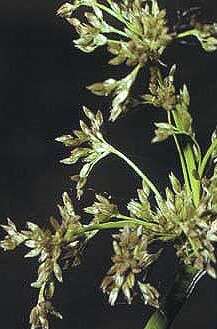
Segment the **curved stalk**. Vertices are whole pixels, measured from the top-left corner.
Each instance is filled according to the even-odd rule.
[[[151,181],[136,165],[128,158],[122,153],[118,150],[113,147],[112,146],[111,151],[112,153],[116,155],[120,158],[124,160],[135,172],[136,174],[142,178],[142,179],[147,185],[150,189],[157,197],[161,198],[161,194],[160,193],[155,186]]]

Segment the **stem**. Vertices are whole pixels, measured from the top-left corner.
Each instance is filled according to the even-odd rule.
[[[213,142],[209,147],[206,153],[203,158],[201,165],[199,168],[198,172],[200,177],[202,177],[202,176],[204,172],[208,161],[212,154],[214,150],[217,146],[217,140]]]
[[[124,24],[128,23],[123,19],[123,17],[121,16],[116,14],[113,10],[102,4],[97,2],[95,5],[99,8],[103,10],[104,11],[118,20]]]
[[[156,196],[160,198],[161,198],[160,192],[159,192],[155,186],[151,181],[136,165],[128,158],[122,153],[118,150],[113,147],[112,146],[111,151],[112,153],[116,155],[120,158],[124,160],[135,172],[136,174],[142,178],[142,179]]]
[[[154,312],[147,323],[144,329],[167,329],[168,325],[168,321],[166,316],[159,310],[158,310]]]
[[[191,188],[190,186],[188,174],[184,158],[182,152],[180,145],[176,136],[174,135],[175,144],[176,144],[179,155],[182,168],[184,179],[188,195],[191,195]]]
[[[112,33],[111,32],[118,34],[127,38],[128,38],[127,34],[126,33],[122,31],[117,29],[110,25],[110,28],[113,30],[108,33]]]
[[[196,271],[193,267],[189,266],[182,265],[180,269],[178,270],[175,281],[167,298],[162,304],[162,308],[153,313],[153,314],[146,325],[144,329],[169,329],[171,325],[180,311],[183,306],[191,295],[194,289],[199,281],[204,275],[206,271]]]
[[[80,230],[76,231],[73,229],[69,229],[66,233],[64,238],[66,241],[70,241],[76,236],[82,236],[87,232],[95,231],[99,230],[116,229],[122,228],[126,226],[132,227],[139,226],[143,225],[142,226],[146,227],[146,222],[137,219],[133,219],[129,217],[129,219],[125,220],[110,222],[94,224],[86,225],[82,226],[82,227]]]
[[[133,221],[135,220],[136,222],[144,227],[146,228],[144,229],[151,231],[153,233],[154,233],[159,236],[159,228],[156,223],[150,222],[149,220],[143,219],[145,220],[140,220],[136,218],[129,217],[121,214],[119,214],[114,217],[116,218],[126,220],[133,220]]]
[[[193,34],[193,37],[196,30],[194,29],[190,29],[190,30],[182,32],[176,35],[176,39],[184,38],[185,37],[192,36]]]
[[[118,221],[114,221],[103,223],[93,224],[87,225],[83,225],[82,228],[76,231],[73,229],[69,229],[66,233],[64,239],[65,241],[70,242],[74,237],[83,236],[85,233],[95,231],[102,230],[115,229],[119,229],[128,226],[133,228],[137,226],[141,226],[145,228],[145,230],[146,230],[154,234],[159,237],[161,236],[161,232],[159,232],[159,229],[154,230],[153,226],[157,224],[149,223],[146,221],[141,220],[119,214],[114,217],[117,218],[122,219],[124,220]],[[162,232],[162,237],[164,237],[168,242],[168,240],[172,240],[176,237],[172,234],[163,234]]]
[[[194,154],[190,143],[187,143],[185,147],[183,148],[183,152],[187,170],[187,173],[190,185],[190,189],[192,194],[192,198],[195,206],[197,207],[199,203],[200,197],[200,181],[196,179],[194,175],[194,171],[197,172],[197,168],[194,157]],[[181,122],[176,111],[172,111],[173,117],[176,125],[178,129],[184,130]]]
[[[179,156],[181,164],[184,180],[186,187],[188,195],[191,195],[191,190],[188,175],[185,161],[183,156],[182,151],[177,138],[175,134],[173,136],[176,146]],[[171,115],[169,111],[168,114],[168,121],[171,125]]]
[[[193,153],[192,149],[190,144],[188,143],[184,149],[184,153],[187,165],[190,183],[191,183],[192,193],[192,195],[195,206],[198,206],[200,198],[200,181],[194,177],[194,171],[198,172],[197,171],[197,169]]]

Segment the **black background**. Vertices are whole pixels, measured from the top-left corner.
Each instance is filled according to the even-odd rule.
[[[54,142],[54,138],[77,128],[82,104],[99,108],[106,114],[108,102],[89,94],[85,89],[85,85],[114,76],[119,77],[120,68],[107,68],[105,50],[98,50],[92,55],[85,55],[74,48],[72,42],[74,35],[70,26],[54,14],[62,1],[16,0],[10,1],[0,0],[0,143],[0,205],[0,213],[1,223],[5,223],[7,215],[14,220],[20,228],[26,220],[32,220],[43,225],[52,214],[57,215],[56,205],[60,200],[62,192],[66,190],[73,194],[73,186],[68,177],[75,172],[72,168],[61,165],[57,162],[67,154],[61,146]],[[80,268],[65,273],[63,286],[58,286],[55,303],[64,316],[63,321],[52,323],[52,328],[72,329],[108,329],[113,328],[122,329],[141,328],[151,311],[140,303],[135,305],[118,304],[115,308],[109,307],[99,288],[100,282],[108,267],[111,254],[111,242],[108,234],[100,234],[90,245]],[[173,44],[164,55],[165,62],[169,64],[177,63],[177,77],[182,83],[186,82],[192,95],[192,111],[198,138],[204,150],[217,122],[217,53],[205,54],[198,46]],[[150,146],[150,141],[153,131],[152,120],[160,121],[162,112],[143,108],[121,119],[113,125],[106,125],[105,133],[113,143],[130,156],[139,166],[144,169],[162,189],[167,182],[166,175],[172,170],[176,173],[179,169],[175,150],[170,142],[159,145]],[[1,328],[6,329],[28,328],[28,317],[30,309],[35,303],[36,295],[30,284],[36,278],[36,268],[33,261],[23,260],[23,250],[9,254],[1,254],[0,263],[0,306]],[[199,285],[191,299],[175,322],[173,328],[180,328],[217,329],[217,285],[215,281],[205,277]],[[99,192],[110,192],[119,203],[134,196],[138,181],[119,160],[110,159],[99,166],[88,186]],[[172,250],[163,253],[159,266],[154,269],[152,274],[157,286],[163,291],[168,287],[175,272],[175,258]],[[176,9],[191,7],[198,4],[203,6],[204,17],[217,20],[217,9],[216,0],[198,1],[165,0],[160,2],[169,9],[170,19],[175,20]],[[86,201],[91,200],[93,192],[89,190]],[[126,68],[121,67],[121,72],[127,72]],[[78,208],[83,207],[83,200]]]

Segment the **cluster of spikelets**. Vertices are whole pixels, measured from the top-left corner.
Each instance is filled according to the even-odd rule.
[[[150,254],[147,250],[149,242],[150,242],[146,234],[144,234],[142,226],[140,226],[136,229],[130,229],[129,227],[125,227],[120,233],[114,235],[113,247],[115,254],[112,258],[113,265],[108,272],[101,285],[104,292],[109,293],[109,301],[111,305],[114,305],[121,290],[128,303],[131,304],[132,298],[132,293],[135,293],[137,287],[139,288],[145,303],[157,308],[159,307],[159,293],[155,288],[148,283],[144,283],[137,280],[137,278],[142,272],[143,276],[147,274],[147,269],[158,257],[160,253],[154,254]]]
[[[165,241],[173,241],[177,252],[177,256],[186,264],[190,265],[199,270],[204,270],[213,277],[216,277],[215,263],[214,244],[217,240],[217,206],[215,193],[217,188],[216,171],[212,178],[207,180],[199,206],[196,208],[179,181],[173,174],[169,175],[172,189],[166,188],[166,198],[156,197],[156,206],[150,206],[150,190],[144,183],[142,189],[138,189],[138,199],[133,199],[125,206],[130,215],[121,217],[130,219],[132,225],[126,225],[119,233],[114,235],[113,249],[115,254],[112,258],[113,265],[104,278],[101,286],[103,291],[108,294],[110,304],[114,305],[121,291],[129,304],[132,302],[133,296],[139,291],[145,303],[157,308],[160,306],[159,293],[152,285],[144,281],[147,277],[147,271],[149,266],[159,258],[161,250],[154,254],[149,252],[152,241],[158,240]],[[98,224],[115,223],[121,215],[117,206],[110,199],[100,195],[96,195],[96,202],[83,210],[88,214],[93,215],[89,225],[83,225],[79,216],[75,214],[74,208],[68,194],[63,193],[63,206],[59,206],[61,222],[51,217],[49,229],[42,229],[37,225],[27,221],[27,230],[18,231],[14,223],[8,219],[8,225],[2,225],[7,234],[0,246],[5,250],[12,250],[22,244],[31,249],[24,257],[39,257],[38,279],[31,286],[39,290],[38,302],[31,312],[30,321],[33,329],[40,327],[47,329],[50,314],[61,317],[60,313],[56,312],[51,301],[54,294],[55,280],[62,282],[62,270],[60,264],[63,266],[67,263],[74,265],[79,265],[82,250],[87,241],[96,234]],[[90,148],[86,154],[87,158],[95,150],[96,134],[92,132],[96,124],[96,117],[89,110],[85,109],[85,113],[91,122],[90,127],[81,123],[82,129],[73,134],[78,138],[77,142],[70,136],[63,136],[59,140],[71,148],[71,154],[69,158],[79,160],[78,151],[81,144],[81,154],[83,147],[83,142],[87,142]],[[100,138],[102,144],[109,145],[100,133],[97,138]],[[89,137],[82,135],[84,127]],[[103,153],[104,147],[100,147]],[[101,114],[97,114],[101,119]]]
[[[76,47],[82,51],[87,53],[95,51],[95,49],[102,46],[106,46],[108,52],[115,56],[108,63],[112,65],[119,65],[124,63],[128,66],[133,67],[133,70],[126,76],[119,80],[110,78],[102,82],[95,83],[87,87],[92,93],[101,96],[106,96],[110,95],[112,99],[112,103],[110,115],[110,120],[115,121],[120,115],[129,111],[133,104],[133,92],[132,87],[141,68],[150,63],[156,65],[161,64],[160,58],[164,51],[173,41],[177,40],[182,37],[169,26],[168,19],[165,9],[160,9],[156,0],[130,0],[114,1],[108,0],[104,1],[94,0],[75,0],[71,2],[67,2],[60,7],[58,11],[58,15],[66,19],[75,29],[79,36],[74,42]],[[213,51],[217,49],[217,31],[216,24],[201,24],[196,21],[191,23],[191,28],[187,35],[195,37],[206,51]],[[79,15],[79,19],[75,17]]]
[[[38,257],[39,264],[37,280],[30,285],[39,290],[37,305],[32,310],[30,316],[31,329],[41,328],[46,329],[50,326],[48,321],[50,314],[62,318],[61,314],[55,311],[51,301],[55,290],[55,281],[63,282],[62,271],[60,266],[60,262],[66,253],[71,249],[74,251],[80,249],[79,241],[72,238],[70,243],[65,236],[69,230],[75,232],[79,231],[81,227],[79,216],[76,215],[70,199],[67,193],[63,193],[63,206],[59,206],[61,217],[61,223],[54,218],[50,219],[50,229],[41,229],[38,225],[31,222],[27,222],[27,229],[25,230],[18,231],[14,223],[8,218],[8,225],[2,225],[3,229],[8,233],[5,238],[1,243],[1,247],[5,250],[13,250],[20,245],[23,244],[31,250],[24,257]]]
[[[194,171],[190,181],[186,180],[183,185],[172,173],[169,177],[171,188],[166,188],[165,193],[160,195],[144,174],[141,188],[137,190],[138,197],[123,205],[124,214],[120,213],[119,208],[111,198],[97,194],[94,203],[83,209],[84,215],[78,216],[75,212],[70,198],[67,193],[63,193],[63,205],[59,206],[61,220],[50,218],[50,228],[43,229],[31,222],[27,222],[27,229],[19,231],[11,220],[3,228],[7,235],[0,245],[5,250],[13,250],[22,244],[31,250],[24,257],[38,257],[39,264],[37,280],[31,286],[38,290],[38,300],[30,315],[31,328],[48,329],[50,315],[62,317],[55,309],[52,302],[55,290],[56,281],[63,282],[62,269],[70,265],[75,266],[80,263],[82,252],[88,241],[104,228],[119,229],[118,233],[114,234],[112,264],[101,284],[102,291],[107,294],[112,306],[123,295],[127,302],[131,303],[135,295],[140,294],[144,303],[156,308],[162,307],[159,292],[148,281],[148,269],[160,257],[161,249],[155,253],[151,252],[153,241],[172,241],[181,262],[199,271],[206,271],[211,277],[216,277],[216,267],[215,244],[217,240],[217,169],[207,178],[204,174],[205,165],[192,128],[192,119],[189,112],[190,98],[186,85],[177,92],[174,81],[175,65],[171,68],[167,76],[163,76],[160,69],[161,62],[160,57],[167,46],[183,36],[170,30],[167,20],[166,11],[159,8],[156,0],[124,0],[120,1],[76,0],[61,6],[57,13],[66,19],[75,29],[79,36],[75,43],[76,47],[88,53],[101,46],[106,46],[109,53],[115,56],[108,63],[112,65],[125,64],[132,69],[126,76],[118,80],[110,78],[103,82],[97,82],[87,87],[93,94],[112,97],[112,103],[109,120],[114,121],[122,114],[129,110],[132,100],[132,88],[140,71],[145,65],[149,64],[149,90],[141,95],[136,102],[163,109],[167,116],[168,121],[155,123],[156,128],[153,142],[160,142],[172,136],[179,147],[177,136],[182,134],[193,145]],[[121,154],[106,139],[102,133],[103,117],[99,110],[95,113],[85,107],[84,112],[88,122],[80,121],[80,130],[75,130],[72,135],[65,135],[55,139],[68,148],[70,154],[61,162],[70,165],[81,163],[81,170],[71,178],[76,182],[77,199],[80,199],[84,193],[88,178],[96,164],[107,156]],[[217,50],[217,30],[215,24],[200,24],[195,21],[185,35],[195,36],[206,51]],[[212,160],[217,157],[217,139],[214,133],[208,154]],[[87,225],[87,215],[92,217]],[[194,196],[194,188],[200,192]]]

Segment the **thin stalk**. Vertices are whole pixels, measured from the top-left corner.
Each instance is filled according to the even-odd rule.
[[[182,151],[177,138],[175,134],[173,136],[176,146],[179,156],[182,169],[184,180],[186,187],[188,195],[191,195],[191,189],[189,181],[189,179],[188,175],[185,161],[183,156]],[[171,125],[171,115],[169,111],[168,114],[168,121]]]
[[[217,148],[217,140],[213,142],[209,147],[205,155],[204,156],[198,171],[200,177],[202,177],[206,167],[207,163],[211,156],[215,148]]]
[[[111,30],[109,33],[113,32],[114,33],[118,34],[127,38],[128,38],[127,34],[124,32],[115,28],[112,26],[110,26]]]
[[[126,226],[133,227],[137,226],[141,226],[141,225],[145,227],[146,226],[146,222],[144,222],[141,220],[135,219],[131,219],[130,217],[130,219],[118,221],[94,224],[86,225],[82,226],[82,228],[76,231],[74,229],[70,229],[66,232],[65,236],[65,240],[67,241],[71,241],[75,236],[82,236],[87,232],[95,231],[100,230],[117,229],[122,228]]]
[[[193,153],[192,149],[190,144],[188,143],[184,149],[184,154],[186,161],[187,166],[192,190],[192,195],[195,206],[196,206],[199,204],[200,196],[200,182],[199,180],[195,178],[194,173],[195,170],[197,173],[197,169]]]
[[[116,215],[115,218],[116,218],[128,220],[134,220],[134,218],[137,222],[139,220],[136,218],[131,217],[120,214]],[[144,218],[140,221],[143,223],[145,222],[147,224],[153,225],[157,225],[157,223],[155,222],[150,221],[149,219]]]
[[[196,31],[195,29],[190,29],[190,30],[179,33],[176,35],[176,39],[184,38],[185,37],[194,35]]]
[[[126,220],[134,220],[139,224],[143,226],[146,230],[150,231],[155,234],[159,236],[160,235],[159,232],[159,228],[157,224],[150,221],[143,219],[145,220],[140,220],[136,218],[129,217],[121,214],[119,214],[114,217],[116,218]]]
[[[99,8],[104,11],[118,20],[122,23],[125,24],[127,23],[123,17],[115,13],[113,10],[102,4],[97,2],[95,5]]]
[[[159,198],[161,198],[161,194],[160,193],[155,186],[151,181],[136,165],[128,158],[122,153],[118,150],[113,147],[112,146],[111,152],[116,155],[120,158],[124,160],[135,172],[136,174],[142,178],[142,179],[156,196]]]
[[[197,168],[194,157],[193,151],[190,143],[186,143],[188,144],[183,148],[183,152],[187,170],[188,177],[190,184],[192,196],[193,201],[195,206],[198,206],[200,198],[200,181],[196,179],[194,175],[194,171],[197,172]],[[183,130],[183,128],[176,111],[173,111],[172,113],[176,125],[179,129]]]

